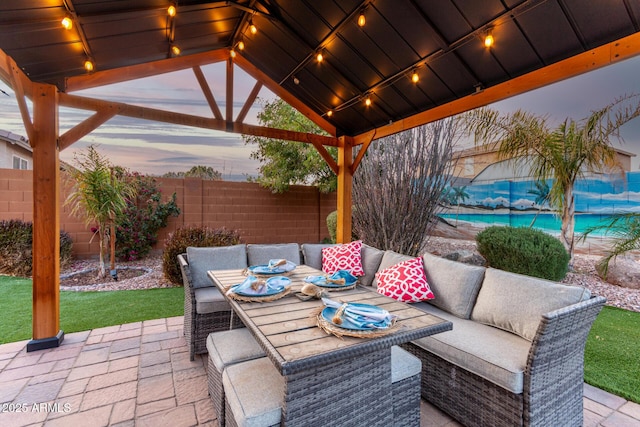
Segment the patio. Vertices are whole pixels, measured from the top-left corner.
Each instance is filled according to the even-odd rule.
[[[59,348],[26,353],[26,341],[0,345],[0,426],[29,426],[33,425],[60,426],[98,426],[102,425],[143,426],[186,426],[197,425],[218,426],[217,418],[207,394],[205,358],[197,356],[194,362],[189,362],[189,352],[183,336],[183,317],[176,317],[127,324],[68,334]],[[633,403],[585,384],[584,396],[584,426],[640,426],[640,405]],[[459,425],[423,400],[421,410],[421,427],[455,426]]]

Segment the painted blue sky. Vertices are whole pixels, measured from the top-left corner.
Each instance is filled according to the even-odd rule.
[[[249,157],[254,147],[245,145],[240,136],[221,132],[118,117],[114,118],[61,153],[61,159],[72,162],[74,153],[83,149],[90,144],[96,144],[100,152],[108,156],[113,163],[141,173],[160,175],[169,171],[185,171],[194,165],[210,166],[221,172],[226,179],[243,179],[243,175],[256,175],[258,163]],[[588,116],[591,111],[601,108],[624,94],[640,93],[640,56],[592,72],[496,103],[491,106],[505,113],[519,108],[541,115],[547,115],[550,120],[559,122],[567,117],[578,119]],[[192,114],[212,115],[192,71],[187,70],[75,93],[110,100]],[[26,136],[13,91],[0,81],[0,88],[9,95],[0,94],[0,129]],[[221,111],[226,107],[225,93],[224,63],[202,67]],[[239,112],[255,81],[236,66],[234,75],[235,113]],[[625,142],[620,148],[640,155],[640,117],[624,127],[622,132]],[[62,109],[60,113],[61,133],[88,117],[88,112]],[[247,123],[256,123],[256,115],[262,106],[257,101],[247,118]],[[271,100],[275,96],[263,87],[258,98]],[[639,170],[640,159],[636,157],[632,163],[632,170]]]

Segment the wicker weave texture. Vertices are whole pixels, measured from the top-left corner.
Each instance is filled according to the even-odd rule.
[[[387,427],[393,424],[393,402],[391,382],[391,356],[390,347],[358,357],[325,364],[317,369],[310,369],[287,377],[285,393],[285,408],[283,414],[285,424],[295,426],[363,426],[372,427],[376,426]],[[327,411],[327,406],[331,406],[331,411]]]
[[[222,381],[222,372],[219,372],[212,360],[211,357],[207,357],[208,361],[207,366],[207,380],[208,390],[213,407],[217,415],[218,423],[221,427],[225,425],[225,406],[224,391]]]
[[[421,376],[422,375],[418,374],[392,384],[393,420],[393,427],[420,427],[420,403],[421,397],[420,393],[421,383],[420,384]]]

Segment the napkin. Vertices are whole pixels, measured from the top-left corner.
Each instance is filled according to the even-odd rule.
[[[273,270],[279,267],[283,267],[287,262],[287,260],[285,259],[270,259],[268,263],[268,268],[272,270]]]
[[[387,329],[395,323],[397,316],[392,314],[385,310],[374,306],[359,304],[342,303],[326,298],[322,298],[324,305],[338,310],[345,304],[346,306],[343,312],[343,316],[352,324],[360,328],[381,329]]]
[[[246,294],[253,295],[263,295],[270,291],[282,291],[285,289],[286,285],[290,283],[290,279],[280,276],[273,277],[265,281],[254,276],[249,275],[241,284],[232,286],[227,292],[227,294],[236,293],[240,291]],[[254,284],[258,284],[257,285],[254,290]]]
[[[330,283],[327,279],[336,280],[344,279],[345,283],[344,285],[347,286],[351,285],[357,281],[357,277],[353,275],[347,270],[339,270],[329,276],[325,275],[321,276],[307,276],[303,281],[310,283],[320,286],[326,285]]]

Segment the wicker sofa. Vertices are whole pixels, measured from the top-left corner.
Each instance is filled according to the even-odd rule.
[[[466,426],[583,426],[583,367],[585,342],[592,324],[605,302],[604,298],[591,296],[588,290],[490,268],[467,265],[426,253],[422,258],[427,279],[435,299],[413,304],[430,313],[453,322],[453,330],[411,342],[403,347],[422,361],[421,392],[424,398]],[[382,251],[363,245],[362,259],[367,285],[377,286],[375,273],[412,257],[390,251]],[[327,245],[302,245],[304,262],[317,268],[321,267],[321,248]]]
[[[423,258],[427,280],[435,296],[433,300],[414,304],[421,309],[453,322],[453,330],[411,342],[403,347],[422,361],[421,396],[466,426],[548,426],[552,425],[583,426],[583,367],[585,342],[592,324],[605,302],[603,297],[593,297],[585,289],[483,267],[467,265],[426,253]],[[321,269],[324,244],[279,245],[240,245],[246,252],[237,257],[244,266],[265,263],[271,258],[285,258]],[[196,354],[206,352],[206,338],[216,327],[200,318],[208,314],[198,313],[198,293],[193,291],[192,280],[185,279],[185,335],[190,327],[190,344]],[[412,257],[363,245],[361,255],[365,275],[359,279],[363,285],[377,286],[375,273]],[[241,268],[224,261],[216,268],[205,258],[199,268],[207,269],[224,268]],[[179,259],[185,277],[193,276],[186,260],[194,256],[180,255]],[[223,329],[229,329],[229,314],[219,314]],[[223,311],[225,305],[216,299],[217,309]]]

